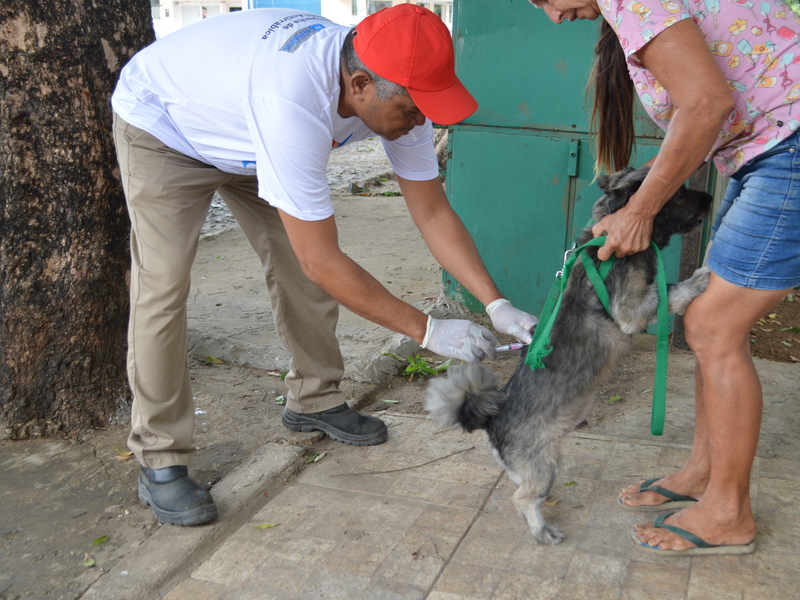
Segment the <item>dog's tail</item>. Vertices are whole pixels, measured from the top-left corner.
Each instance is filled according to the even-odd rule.
[[[457,424],[470,433],[476,429],[486,429],[491,421],[500,411],[505,395],[500,390],[496,376],[487,369],[477,365],[466,364],[450,367],[447,377],[435,379],[427,386],[426,409],[441,426],[451,426]]]

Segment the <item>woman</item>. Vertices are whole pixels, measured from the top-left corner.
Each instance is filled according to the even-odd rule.
[[[668,556],[703,554],[741,554],[753,552],[756,527],[749,495],[749,478],[758,440],[762,407],[761,387],[751,356],[749,333],[755,323],[800,282],[800,145],[796,131],[800,126],[800,107],[793,106],[800,93],[800,12],[776,0],[755,3],[745,0],[551,0],[533,0],[555,22],[603,18],[594,71],[595,103],[592,118],[598,136],[598,169],[615,170],[628,164],[633,140],[632,110],[634,92],[666,134],[648,177],[627,206],[596,224],[594,235],[609,235],[598,256],[602,259],[639,252],[647,247],[654,216],[666,200],[706,159],[712,159],[721,173],[731,178],[717,217],[706,261],[712,272],[708,289],[690,305],[685,317],[686,337],[696,357],[696,423],[691,455],[683,468],[656,481],[634,485],[622,491],[618,501],[626,509],[657,510],[686,507],[651,524],[637,525],[631,539],[638,548]]]

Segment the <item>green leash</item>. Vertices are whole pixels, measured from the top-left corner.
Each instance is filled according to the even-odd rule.
[[[607,260],[600,263],[598,270],[590,256],[583,251],[590,246],[603,246],[607,237],[601,236],[567,252],[562,270],[558,272],[543,309],[525,360],[526,364],[532,369],[541,369],[546,368],[542,360],[553,351],[550,341],[550,334],[561,304],[563,293],[573,266],[579,257],[590,280],[604,308],[611,317],[608,293],[604,282],[615,260],[614,254]],[[657,262],[658,315],[657,344],[657,352],[651,421],[651,435],[662,435],[665,417],[669,322],[666,278],[662,255],[655,243],[651,241],[651,245],[655,250]]]

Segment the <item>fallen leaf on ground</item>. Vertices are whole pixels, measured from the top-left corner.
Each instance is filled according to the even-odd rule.
[[[324,458],[326,456],[327,452],[324,452],[320,453],[312,453],[308,456],[306,460],[306,464],[314,463],[318,462]]]
[[[120,460],[131,460],[133,457],[133,452],[129,450],[125,450],[118,447],[114,447],[117,454],[116,458]]]

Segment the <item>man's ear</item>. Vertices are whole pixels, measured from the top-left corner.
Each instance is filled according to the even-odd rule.
[[[349,83],[350,91],[353,97],[362,101],[366,93],[366,89],[369,84],[372,83],[371,77],[365,71],[355,70],[350,77]]]

